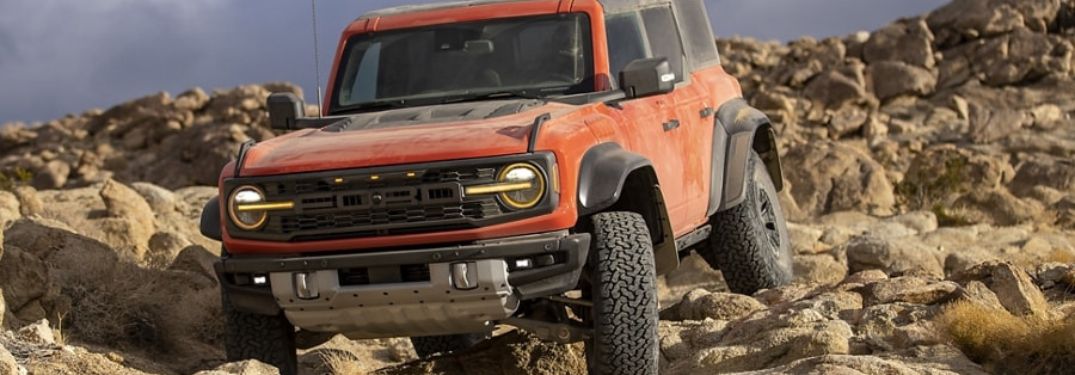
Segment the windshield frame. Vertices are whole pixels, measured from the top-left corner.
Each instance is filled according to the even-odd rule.
[[[598,88],[597,79],[599,72],[595,30],[592,17],[587,11],[565,13],[555,13],[480,19],[472,21],[442,23],[381,31],[359,33],[348,36],[339,51],[338,59],[330,87],[331,94],[325,104],[329,115],[381,111],[390,109],[452,103],[476,100],[499,100],[520,98],[550,100],[556,97],[596,92]],[[419,94],[404,97],[376,99],[369,102],[340,105],[340,96],[351,57],[351,48],[374,38],[386,35],[416,32],[459,24],[475,24],[495,22],[510,22],[515,20],[553,19],[568,16],[577,16],[582,27],[580,38],[583,42],[581,53],[586,57],[586,74],[579,83],[570,85],[577,90],[552,90],[564,86],[547,87],[523,85],[484,89],[480,88],[450,90],[425,95]],[[543,91],[560,91],[556,94],[541,95]]]

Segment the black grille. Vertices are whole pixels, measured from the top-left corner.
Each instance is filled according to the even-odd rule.
[[[264,191],[268,202],[295,202],[294,209],[270,211],[266,225],[255,231],[244,231],[229,224],[228,228],[234,238],[276,241],[311,241],[425,233],[475,228],[549,213],[557,203],[556,196],[551,194],[534,208],[514,211],[500,204],[495,194],[467,196],[463,193],[467,186],[496,183],[497,169],[513,163],[530,162],[545,170],[552,164],[552,154],[508,156],[488,159],[438,162],[425,164],[228,179],[223,188],[228,191],[242,185],[256,185]]]

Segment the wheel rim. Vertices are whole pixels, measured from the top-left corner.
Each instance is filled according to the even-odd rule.
[[[758,189],[758,194],[759,212],[761,221],[765,235],[772,246],[773,253],[779,253],[781,242],[775,204],[767,192],[763,189]]]

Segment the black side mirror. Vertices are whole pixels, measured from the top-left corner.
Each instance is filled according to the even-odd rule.
[[[304,102],[294,94],[290,93],[275,93],[268,96],[267,103],[271,128],[277,130],[294,130],[299,129],[298,120],[304,118]]]
[[[655,58],[638,59],[629,63],[620,74],[620,84],[621,88],[629,99],[673,92],[677,78],[671,69],[666,57],[657,57]]]

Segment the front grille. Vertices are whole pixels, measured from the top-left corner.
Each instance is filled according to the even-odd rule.
[[[291,210],[269,211],[267,223],[257,231],[243,231],[229,224],[232,237],[273,241],[312,241],[423,233],[473,228],[549,213],[558,201],[552,193],[536,207],[525,210],[512,210],[502,205],[494,194],[466,196],[464,190],[466,186],[496,183],[497,169],[512,163],[530,162],[546,170],[553,163],[551,154],[510,156],[488,159],[441,162],[417,165],[229,179],[225,181],[225,191],[244,185],[255,185],[263,190],[268,202],[295,202]]]

